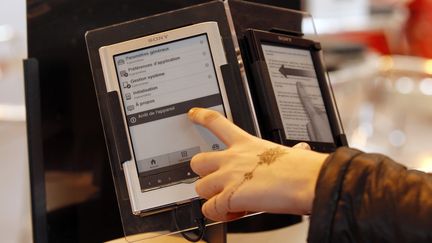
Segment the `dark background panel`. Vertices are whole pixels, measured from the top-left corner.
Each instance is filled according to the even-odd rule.
[[[49,242],[100,242],[123,236],[106,149],[84,38],[84,34],[88,30],[155,14],[210,1],[206,0],[160,0],[156,1],[126,0],[27,0],[28,34],[28,56],[38,60],[40,78],[42,139],[46,185],[46,199],[48,205],[57,204],[47,212],[48,232]],[[285,7],[299,9],[300,1],[267,0],[255,1]],[[57,205],[58,195],[66,195],[63,204]]]

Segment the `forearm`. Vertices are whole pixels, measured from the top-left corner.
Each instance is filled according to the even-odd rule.
[[[312,211],[309,242],[430,242],[432,236],[429,232],[432,227],[432,179],[430,175],[416,171],[410,171],[382,155],[366,154],[356,150],[342,148],[328,158],[321,170],[316,189],[316,194]]]

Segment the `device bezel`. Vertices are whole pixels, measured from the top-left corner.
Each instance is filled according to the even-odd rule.
[[[321,45],[315,41],[292,35],[271,32],[253,29],[248,29],[245,34],[244,38],[245,46],[247,50],[246,58],[251,65],[247,68],[247,72],[252,76],[251,80],[256,96],[255,104],[261,111],[261,113],[272,113],[268,115],[263,115],[266,121],[260,122],[261,126],[261,132],[264,137],[288,146],[292,146],[300,142],[307,142],[313,150],[321,152],[333,152],[336,148],[338,117],[335,108],[333,107],[331,91],[323,62]],[[265,57],[262,48],[263,44],[299,49],[308,50],[311,54],[312,60],[329,122],[333,138],[333,143],[287,139],[284,132],[282,122],[270,76],[266,65],[252,65],[257,63],[266,64]],[[276,127],[282,131],[276,132],[277,136],[274,135],[275,131],[270,131]],[[255,67],[262,70],[253,70]],[[262,78],[262,82],[257,80]]]
[[[147,48],[168,43],[203,34],[206,34],[213,62],[219,88],[227,118],[232,120],[231,111],[220,66],[227,64],[225,54],[218,27],[216,22],[205,22],[175,29],[114,44],[107,46],[103,46],[99,50],[107,92],[115,91],[121,93],[120,89],[114,61],[114,56],[139,49]],[[149,191],[142,192],[139,180],[138,172],[126,116],[123,104],[121,107],[124,124],[128,139],[128,146],[132,155],[132,159],[123,163],[122,167],[124,172],[132,209],[132,212],[137,215],[142,215],[147,212],[156,210],[169,209],[171,205],[181,204],[192,200],[198,198],[194,188],[194,184],[186,180],[182,183],[166,186]]]

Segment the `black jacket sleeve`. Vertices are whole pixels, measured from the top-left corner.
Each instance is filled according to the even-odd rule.
[[[341,242],[377,242],[381,243],[390,242],[432,242],[432,175],[414,170],[410,170],[385,156],[377,154],[368,154],[357,150],[346,148],[340,148],[330,155],[323,165],[318,179],[310,222],[308,237],[308,242],[312,243]]]

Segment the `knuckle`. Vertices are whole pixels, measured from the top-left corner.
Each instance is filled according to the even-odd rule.
[[[311,150],[311,148],[309,144],[304,142],[302,142],[301,145],[302,148],[306,150]]]
[[[297,144],[292,148],[304,149],[305,150],[309,150],[311,149],[309,144],[304,142],[301,142]]]
[[[255,138],[256,137],[251,136],[250,134],[246,132],[243,132],[239,134],[238,137],[239,144],[241,144],[249,142],[253,142]]]
[[[195,185],[195,189],[198,195],[201,197],[206,198],[203,195],[203,186],[202,179],[198,180],[197,180]]]

